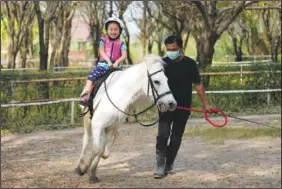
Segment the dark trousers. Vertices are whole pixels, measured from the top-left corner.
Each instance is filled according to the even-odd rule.
[[[183,134],[185,130],[185,126],[187,122],[190,112],[185,111],[181,110],[175,110],[177,111],[169,112],[159,113],[160,116],[158,128],[158,132],[156,146],[156,150],[157,154],[161,155],[166,156],[166,164],[168,165],[172,165],[174,161],[181,144]],[[170,137],[170,141],[168,145],[168,140]]]

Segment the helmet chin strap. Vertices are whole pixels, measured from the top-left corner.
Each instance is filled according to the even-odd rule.
[[[119,38],[119,36],[115,38],[111,38],[108,34],[108,38],[111,40],[115,40]]]

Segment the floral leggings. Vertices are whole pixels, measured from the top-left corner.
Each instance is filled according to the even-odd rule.
[[[105,68],[101,66],[98,66],[94,69],[93,70],[88,76],[87,79],[93,82],[94,82],[99,78],[106,73],[108,69]]]

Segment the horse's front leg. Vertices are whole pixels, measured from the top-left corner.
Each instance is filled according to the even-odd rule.
[[[98,182],[100,181],[96,174],[97,170],[98,164],[101,158],[101,155],[97,155],[94,160],[90,168],[89,184],[93,184]]]
[[[90,120],[89,116],[89,112],[84,118],[84,127],[83,144],[82,149],[80,157],[78,161],[77,168],[75,170],[76,173],[81,176],[85,174],[90,166],[92,161],[91,160],[87,162],[85,159],[86,154],[87,150],[87,148],[92,137]]]

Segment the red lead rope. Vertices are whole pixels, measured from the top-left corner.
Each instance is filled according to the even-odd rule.
[[[224,118],[224,123],[222,124],[216,124],[211,121],[208,116],[208,114],[212,114],[207,112],[207,111],[195,109],[193,108],[189,108],[177,106],[177,109],[183,110],[196,112],[203,113],[204,113],[206,121],[210,123],[213,126],[217,128],[219,128],[224,127],[227,123],[228,122],[226,114],[221,110],[216,108],[212,108],[212,113],[216,113],[216,114],[220,113]]]

